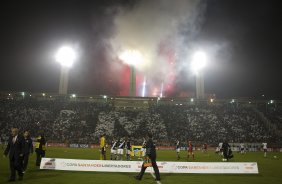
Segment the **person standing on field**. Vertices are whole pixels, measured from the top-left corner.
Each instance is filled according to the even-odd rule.
[[[4,152],[4,157],[8,157],[7,156],[9,153],[10,170],[11,174],[10,177],[9,182],[15,181],[16,177],[16,171],[18,172],[19,180],[23,180],[24,173],[23,172],[22,167],[22,163],[24,148],[24,142],[23,137],[18,134],[18,129],[16,128],[12,128],[11,131],[11,136],[8,141],[8,144]]]
[[[180,142],[178,139],[176,142],[176,146],[177,160],[181,159],[180,158]]]
[[[188,148],[187,160],[189,160],[189,156],[192,156],[193,161],[195,159],[193,150],[193,146],[192,141],[188,141],[188,143],[187,150]]]
[[[35,139],[35,144],[36,160],[36,166],[40,166],[41,160],[44,156],[45,157],[46,148],[45,144],[46,146],[46,142],[45,137],[43,133],[39,133],[41,134]]]
[[[263,143],[262,144],[262,145],[264,153],[264,157],[266,158],[267,156],[267,143],[265,142]]]
[[[103,133],[100,138],[100,160],[106,160],[106,141],[105,136]]]
[[[31,140],[30,135],[28,131],[25,131],[23,135],[24,135],[24,148],[23,163],[23,172],[25,173],[26,170],[28,165],[29,157],[30,153],[33,154],[33,147],[32,138]]]
[[[156,161],[156,157],[157,159],[155,144],[153,142],[152,138],[152,134],[150,133],[147,134],[147,139],[145,147],[146,147],[146,152],[145,157],[147,157],[151,162],[151,166],[153,167],[156,177],[156,181],[160,181],[160,175],[158,167]],[[147,167],[146,165],[145,167],[145,161],[142,165],[142,167],[140,173],[136,176],[135,177],[136,180],[141,180],[144,174]]]

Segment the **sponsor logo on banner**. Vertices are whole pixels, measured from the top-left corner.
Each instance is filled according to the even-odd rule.
[[[43,165],[41,164],[40,168],[42,165],[42,169],[56,169],[55,160],[54,158],[50,158],[52,159],[47,159],[44,163]]]
[[[50,142],[52,143],[47,143],[47,146],[50,147],[67,147],[67,144],[63,143],[54,143]],[[34,144],[35,147],[35,142],[33,142]]]
[[[79,144],[79,147],[82,148],[89,148],[89,145],[87,144]]]
[[[89,148],[89,145],[87,144],[70,144],[69,147],[74,148]]]
[[[144,162],[138,161],[121,161],[99,160],[91,160],[69,159],[62,159],[42,158],[40,169],[64,170],[79,171],[89,171],[112,172],[140,172],[141,167]],[[237,174],[242,174],[246,173],[251,174],[258,174],[258,170],[257,163],[253,162],[191,162],[164,162],[160,161],[156,163],[161,173],[219,173],[226,174],[230,173]],[[154,170],[150,166],[145,172],[151,172]]]

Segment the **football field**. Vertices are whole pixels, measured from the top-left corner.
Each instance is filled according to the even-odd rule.
[[[161,174],[161,184],[182,184],[186,183],[193,184],[203,184],[207,183],[212,184],[226,183],[231,184],[245,183],[250,184],[282,184],[282,153],[274,152],[269,152],[267,158],[264,158],[262,152],[249,152],[249,153],[242,155],[238,153],[234,153],[234,157],[230,162],[257,162],[258,164],[259,174]],[[64,184],[62,183],[71,184],[93,184],[112,183],[117,184],[152,183],[156,183],[151,174],[145,174],[142,181],[136,181],[133,177],[138,173],[112,173],[92,172],[70,171],[38,170],[35,166],[35,153],[30,158],[29,166],[23,181],[16,181],[16,183],[31,184]],[[94,160],[99,159],[99,153],[97,149],[60,148],[47,148],[46,157],[51,158],[89,159]],[[200,151],[195,151],[195,162],[219,162],[223,158],[211,151],[207,153],[203,153]],[[9,168],[8,164],[9,162],[8,158],[1,157],[0,162],[0,183],[6,183],[9,177]],[[158,161],[176,161],[176,156],[175,151],[157,151]],[[187,161],[186,156],[186,152],[182,151],[180,161],[184,162]],[[107,149],[107,154],[110,152]],[[275,155],[278,158],[274,158]]]

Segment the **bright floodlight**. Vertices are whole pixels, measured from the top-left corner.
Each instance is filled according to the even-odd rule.
[[[205,67],[207,62],[206,54],[203,52],[201,51],[199,51],[194,54],[191,66],[193,71],[196,73],[197,73]]]
[[[76,55],[73,49],[69,47],[65,46],[61,48],[60,48],[55,57],[57,62],[58,62],[62,65],[60,66],[67,67],[71,67],[74,62],[76,58]]]
[[[127,50],[123,52],[122,52],[120,56],[119,55],[119,59],[120,59],[124,62],[130,65],[136,66],[142,62],[142,56],[140,52],[136,50]]]

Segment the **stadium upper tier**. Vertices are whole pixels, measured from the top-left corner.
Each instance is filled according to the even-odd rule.
[[[261,99],[243,98],[218,99],[212,96],[200,100],[192,97],[142,97],[118,96],[96,95],[82,95],[74,94],[64,95],[60,95],[56,93],[40,93],[18,92],[0,92],[0,99],[5,99],[18,100],[30,98],[40,100],[66,100],[80,102],[108,103],[115,107],[127,108],[148,108],[153,105],[182,105],[203,104],[229,103],[250,104],[254,105],[263,104],[269,105],[274,104],[282,104],[282,100],[275,100],[267,99],[263,96]]]
[[[97,143],[100,134],[105,133],[108,139],[130,136],[135,144],[142,142],[142,136],[148,131],[153,132],[155,139],[158,140],[158,144],[163,145],[173,144],[177,138],[182,142],[187,142],[188,139],[198,142],[206,142],[210,144],[216,144],[226,139],[231,142],[261,142],[266,141],[270,143],[281,143],[282,127],[282,103],[275,101],[254,101],[233,99],[227,100],[205,100],[199,101],[186,98],[151,98],[109,97],[105,96],[93,97],[80,97],[74,96],[66,97],[43,94],[39,96],[26,94],[7,94],[3,96],[2,94],[0,100],[0,123],[1,139],[7,139],[10,127],[17,127],[21,130],[30,130],[32,136],[36,136],[39,130],[43,130],[48,140],[56,142],[85,143]]]

